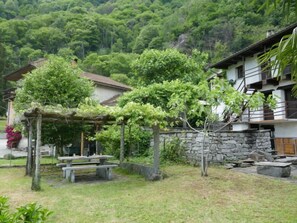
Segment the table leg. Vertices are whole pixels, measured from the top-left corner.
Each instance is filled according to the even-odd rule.
[[[69,178],[71,174],[71,170],[65,170],[63,173],[63,177],[67,179],[69,179]],[[72,162],[71,161],[67,161],[66,167],[71,167],[72,166]]]

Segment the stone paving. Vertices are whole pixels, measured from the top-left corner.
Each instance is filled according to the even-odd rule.
[[[2,158],[7,154],[11,154],[15,157],[25,157],[27,156],[27,152],[23,151],[19,151],[15,149],[7,149],[6,144],[6,139],[0,138],[0,158]]]

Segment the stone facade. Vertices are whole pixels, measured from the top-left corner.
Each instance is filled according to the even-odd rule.
[[[208,155],[209,161],[215,163],[219,163],[238,160],[242,159],[246,159],[249,153],[253,151],[261,151],[270,152],[271,150],[270,131],[266,130],[254,131],[248,131],[239,132],[229,131],[224,131],[212,133],[205,137],[205,148],[209,150]],[[201,153],[203,144],[203,134],[191,131],[172,131],[168,132],[164,132],[160,133],[160,144],[161,150],[166,144],[168,142],[174,137],[178,137],[184,144],[186,148],[186,154],[187,158],[191,163],[196,164],[200,162]]]

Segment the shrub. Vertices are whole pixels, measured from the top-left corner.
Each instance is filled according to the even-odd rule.
[[[185,155],[185,146],[181,140],[177,137],[175,137],[170,140],[170,141],[166,143],[163,149],[161,149],[161,160],[166,162],[166,161],[178,163],[184,163],[186,162]]]
[[[5,154],[3,157],[3,159],[10,160],[17,158],[12,154],[8,153],[9,154]]]
[[[52,212],[46,209],[35,203],[26,204],[26,205],[19,207],[15,213],[11,213],[9,210],[9,205],[7,204],[8,200],[8,198],[3,196],[0,196],[0,222],[9,223],[14,223],[21,222],[25,223],[29,222],[32,223],[36,223],[45,222],[48,217]]]
[[[7,141],[7,146],[8,148],[12,148],[17,147],[17,146],[20,141],[22,137],[21,132],[20,132],[16,130],[15,130],[13,126],[8,125],[5,129]]]
[[[139,156],[145,155],[148,153],[151,136],[151,132],[143,130],[140,126],[131,126],[130,129],[126,127],[125,132],[125,157],[130,155]],[[100,131],[95,138],[100,141],[104,148],[106,154],[109,154],[119,158],[120,154],[120,138],[121,140],[120,128],[122,127],[114,125],[115,126],[109,126],[104,130]]]

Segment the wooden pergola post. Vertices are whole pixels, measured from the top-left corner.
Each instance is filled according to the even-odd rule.
[[[160,139],[159,134],[160,136],[160,130],[159,126],[155,125],[154,127],[153,125],[153,130],[154,146],[154,164],[153,162],[154,173],[157,175],[159,175],[160,156]]]
[[[97,140],[95,141],[96,149],[96,154],[99,154],[103,152],[101,151],[100,150],[99,145],[99,141]],[[95,134],[97,134],[99,128],[97,123],[96,126]]]
[[[81,132],[81,149],[80,147],[81,152],[81,156],[85,155],[84,154],[84,132]]]
[[[31,189],[37,191],[38,191],[41,189],[40,182],[40,163],[41,155],[40,151],[41,141],[41,133],[42,115],[40,114],[37,115],[36,126],[36,140],[35,157],[35,169],[32,181],[32,185]]]
[[[125,129],[125,125],[123,122],[121,125],[121,133],[120,148],[120,165],[123,163],[124,159],[124,139]]]
[[[32,156],[32,145],[33,131],[32,120],[28,120],[28,147],[27,156],[26,171],[26,175],[32,176],[32,165],[33,161]]]

